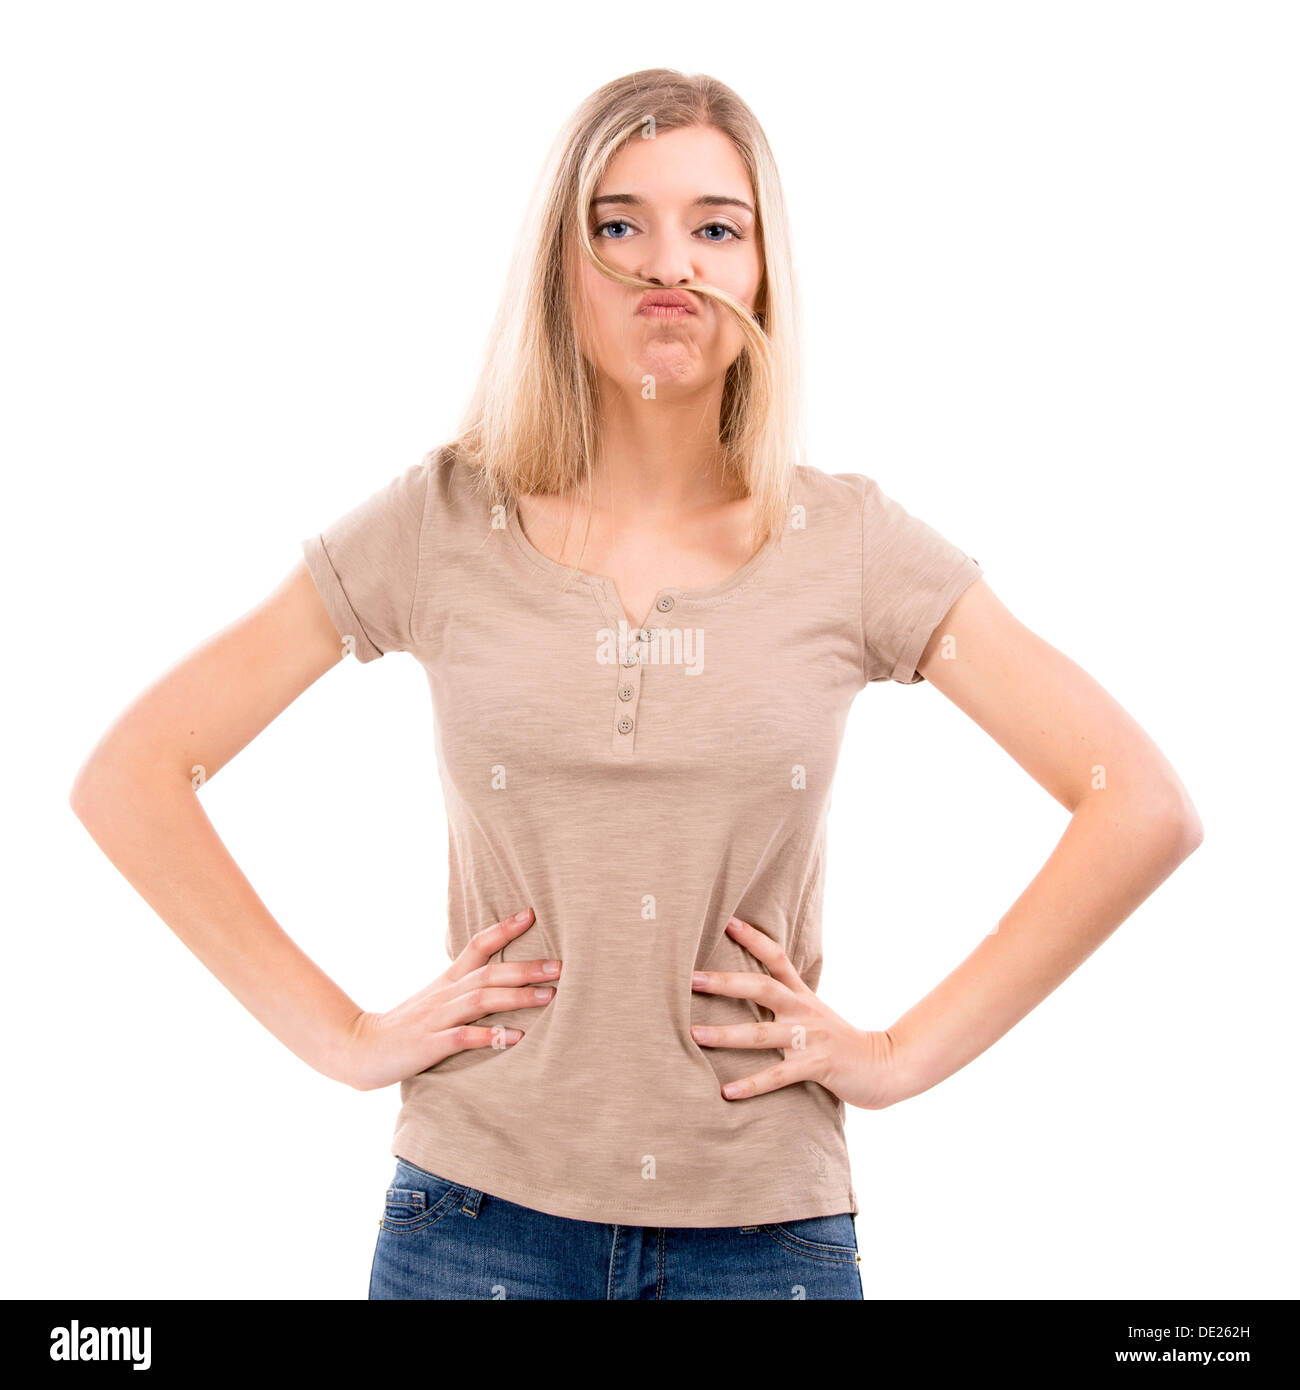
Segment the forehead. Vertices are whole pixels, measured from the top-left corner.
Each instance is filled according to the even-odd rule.
[[[743,159],[730,139],[715,128],[691,127],[656,133],[654,138],[644,139],[637,133],[610,161],[595,196],[617,193],[635,194],[641,198],[688,202],[702,194],[742,197],[753,203],[753,190]]]

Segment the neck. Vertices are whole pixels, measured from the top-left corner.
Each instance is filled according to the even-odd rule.
[[[711,389],[680,398],[644,400],[638,394],[610,390],[602,393],[599,423],[599,454],[593,464],[592,495],[596,508],[619,514],[634,512],[641,517],[689,510],[735,495],[735,488],[724,482],[719,434],[722,382]]]

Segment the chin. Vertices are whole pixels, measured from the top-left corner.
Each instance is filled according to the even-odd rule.
[[[681,390],[695,390],[708,384],[718,374],[709,369],[709,365],[701,360],[698,354],[683,344],[665,343],[648,348],[634,364],[632,374],[638,385],[646,375],[655,377],[657,394],[661,394],[666,387]]]

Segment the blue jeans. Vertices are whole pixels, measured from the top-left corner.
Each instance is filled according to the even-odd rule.
[[[863,1299],[854,1223],[851,1213],[750,1226],[658,1228],[616,1225],[553,1216],[450,1182],[399,1158],[384,1206],[370,1278],[369,1299],[436,1300],[521,1299],[626,1300]]]

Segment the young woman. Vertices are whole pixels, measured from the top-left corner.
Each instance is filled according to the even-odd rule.
[[[934,1086],[980,1054],[1061,983],[1200,842],[1199,820],[1176,774],[1138,726],[1077,666],[1021,625],[991,593],[976,561],[885,495],[870,477],[797,464],[797,350],[789,248],[777,171],[757,120],[717,81],[654,69],[609,83],[581,105],[557,143],[528,223],[479,387],[461,433],[315,536],[282,587],[148,691],[105,736],[78,776],[72,804],[98,842],[194,953],[260,1021],[313,1068],[360,1089],[400,1084],[402,1100],[370,1283],[372,1298],[861,1298],[843,1107],[885,1108]],[[430,681],[450,835],[449,968],[391,1011],[364,1012],[286,937],[224,850],[193,795],[192,768],[212,774],[346,653],[365,662],[399,650],[417,658]],[[848,708],[866,683],[926,679],[958,705],[1073,814],[1058,848],[992,933],[924,999],[883,1032],[838,1016],[817,998],[828,797]]]

